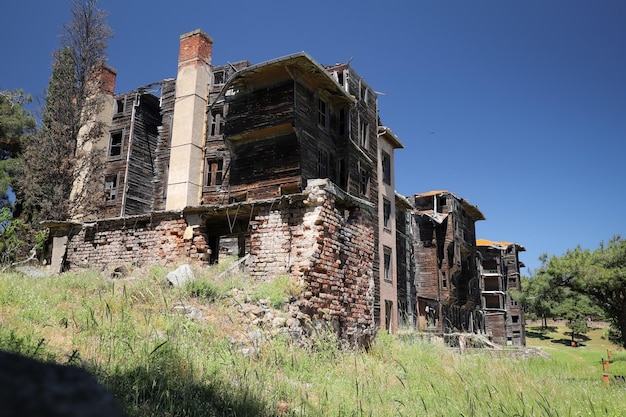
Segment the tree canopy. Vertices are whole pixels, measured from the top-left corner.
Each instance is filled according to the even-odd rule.
[[[24,104],[30,101],[30,97],[23,92],[19,91],[0,91],[0,207],[6,207],[13,209],[13,203],[10,198],[10,193],[16,193],[17,180],[20,176],[21,170],[21,156],[24,143],[27,137],[34,132],[36,125],[35,121],[28,111],[24,108]]]
[[[102,135],[102,124],[96,121],[95,115],[99,112],[101,103],[98,99],[99,81],[95,75],[106,62],[107,43],[112,33],[106,22],[107,13],[98,9],[96,0],[72,1],[72,21],[63,28],[60,48],[54,52],[53,70],[48,89],[41,128],[28,143],[24,151],[25,167],[23,179],[24,202],[30,216],[29,220],[33,225],[42,220],[67,220],[73,218],[77,209],[90,208],[97,211],[98,203],[97,183],[100,175],[101,159],[92,143]]]
[[[544,261],[542,265],[531,280],[538,279],[546,284],[544,298],[549,299],[560,292],[566,295],[561,301],[559,307],[555,314],[573,314],[572,311],[585,311],[590,315],[593,311],[593,305],[599,307],[604,313],[607,319],[611,323],[615,338],[622,346],[626,347],[626,241],[619,236],[615,236],[607,244],[601,243],[597,250],[583,249],[579,246],[566,252],[563,256],[552,256]],[[591,304],[586,304],[583,298],[576,302],[576,295],[582,295],[591,300]]]

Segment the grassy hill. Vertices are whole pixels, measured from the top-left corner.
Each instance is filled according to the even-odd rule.
[[[463,354],[438,344],[380,334],[368,353],[337,349],[334,337],[322,324],[305,321],[289,308],[289,298],[300,290],[283,277],[271,283],[258,283],[241,274],[225,272],[226,263],[196,271],[197,280],[181,289],[167,284],[165,267],[131,270],[127,277],[113,280],[90,271],[35,278],[16,273],[0,274],[0,348],[47,360],[78,365],[87,369],[112,391],[131,416],[581,416],[626,416],[625,383],[612,377],[626,374],[626,353],[603,338],[605,329],[592,330],[582,348],[571,348],[560,340],[569,340],[564,327],[552,326],[546,331],[530,326],[528,345],[542,347],[552,358],[517,359],[487,354]],[[607,349],[612,352],[609,384],[604,383],[601,359],[607,357]]]

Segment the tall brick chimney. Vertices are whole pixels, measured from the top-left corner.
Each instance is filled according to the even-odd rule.
[[[176,86],[176,101],[174,107],[170,162],[167,192],[166,210],[181,209],[188,206],[199,205],[202,191],[203,151],[206,122],[206,110],[211,73],[212,38],[200,29],[181,35]]]
[[[105,64],[96,72],[95,76],[99,83],[100,92],[104,94],[110,95],[114,95],[115,86],[116,82],[117,70]]]

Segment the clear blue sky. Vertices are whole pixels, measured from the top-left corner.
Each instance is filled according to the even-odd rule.
[[[216,65],[245,59],[257,63],[304,50],[323,65],[350,60],[352,65],[380,95],[379,102],[381,119],[406,145],[396,153],[396,189],[404,195],[444,188],[478,206],[488,220],[476,223],[478,238],[517,242],[528,249],[521,256],[529,270],[538,267],[541,253],[560,255],[577,245],[593,249],[616,234],[626,235],[626,4],[623,0],[524,0],[306,1],[173,1],[100,0],[99,6],[110,13],[108,21],[115,34],[109,45],[109,64],[118,70],[117,93],[176,75],[179,34],[201,28],[215,39],[213,61]],[[46,88],[51,69],[51,52],[58,47],[58,34],[70,18],[69,3],[61,0],[25,0],[5,2],[0,13],[0,36],[1,42],[0,89],[22,88],[36,97]]]

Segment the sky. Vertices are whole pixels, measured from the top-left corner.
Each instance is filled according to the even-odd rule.
[[[540,254],[559,256],[578,245],[592,250],[619,233],[626,238],[626,85],[626,3],[622,0],[415,0],[409,1],[333,0],[226,1],[100,0],[97,5],[109,13],[107,21],[114,33],[108,47],[108,64],[118,70],[116,94],[175,76],[180,35],[200,28],[213,37],[213,64],[220,65],[246,59],[254,64],[302,51],[323,65],[348,62],[378,94],[380,119],[405,145],[395,153],[395,183],[397,192],[406,196],[432,190],[447,190],[477,206],[487,219],[476,223],[477,238],[518,243],[527,249],[519,256],[526,266],[521,273],[529,275],[540,266]],[[42,98],[51,73],[52,53],[59,45],[59,34],[72,17],[68,0],[17,0],[5,2],[0,13],[0,90],[22,89],[36,98]]]

